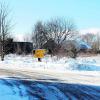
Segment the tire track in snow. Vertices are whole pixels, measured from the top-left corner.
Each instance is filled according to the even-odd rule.
[[[100,86],[93,86],[78,84],[72,84],[52,82],[45,82],[35,81],[21,80],[9,78],[10,79],[0,79],[0,98],[1,96],[4,100],[8,100],[8,96],[9,97],[11,98],[9,100],[38,100],[99,100],[100,98]],[[2,95],[3,93],[3,97]]]

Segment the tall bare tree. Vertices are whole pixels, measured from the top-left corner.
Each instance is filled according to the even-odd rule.
[[[0,47],[1,45],[0,50],[1,58],[2,62],[4,60],[5,50],[5,42],[7,38],[7,37],[9,34],[10,24],[10,20],[7,19],[9,18],[8,15],[9,15],[8,10],[8,5],[7,7],[5,3],[1,3],[0,6]]]
[[[40,21],[39,21],[35,24],[32,34],[32,38],[33,44],[35,47],[36,48],[41,48],[45,42],[46,42],[48,37],[46,36],[47,34],[47,32],[44,24]]]
[[[54,40],[55,40],[55,42],[59,45],[61,45],[65,40],[74,36],[74,35],[78,35],[75,33],[77,33],[75,24],[70,20],[68,20],[66,21],[65,19],[61,18],[56,18],[58,19],[53,19],[47,23],[48,36]]]
[[[36,49],[38,48],[42,48],[49,49],[50,52],[51,50],[52,54],[57,54],[59,50],[66,41],[67,39],[72,38],[77,35],[78,31],[77,32],[75,24],[70,20],[68,20],[66,21],[65,19],[61,18],[56,18],[58,19],[53,19],[49,21],[44,23],[40,21],[36,23],[34,28],[33,31],[32,37],[33,43],[34,44]]]
[[[33,31],[33,40],[36,40],[39,44],[40,46],[43,41],[44,41],[44,42],[50,39],[54,40],[57,44],[62,44],[65,40],[74,36],[75,34],[76,36],[78,32],[76,31],[76,27],[74,23],[71,21],[70,20],[66,21],[65,19],[61,18],[56,18],[58,19],[53,19],[49,21],[46,23],[44,23],[40,22],[40,21],[35,24],[35,27]]]

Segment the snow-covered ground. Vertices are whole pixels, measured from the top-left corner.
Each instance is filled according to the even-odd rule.
[[[25,74],[33,76],[35,75],[31,73],[33,72],[34,74],[35,72],[40,74],[40,72],[42,76],[41,77],[47,77],[47,75],[48,73],[48,76],[52,76],[54,78],[60,78],[60,80],[66,80],[70,83],[76,83],[89,84],[100,85],[100,55],[95,56],[91,57],[79,57],[76,59],[67,58],[67,57],[62,58],[52,57],[48,55],[42,59],[42,62],[38,62],[36,58],[35,58],[31,55],[24,56],[20,55],[15,55],[11,54],[6,56],[4,62],[0,61],[0,69],[4,69],[6,70],[5,74],[2,74],[2,72],[0,72],[1,77],[5,76],[3,75],[8,75],[8,74],[11,76],[12,74],[10,74],[12,72],[17,72],[12,75],[16,74],[14,75],[21,76],[19,75],[23,76],[22,73],[26,72]],[[11,72],[7,73],[7,72],[8,68],[10,71]],[[37,73],[36,76],[39,76],[38,78],[41,78]],[[19,71],[20,73],[20,75],[17,74]],[[44,76],[45,74],[46,76]]]
[[[1,75],[0,82],[0,98],[2,98],[2,100],[41,100],[41,99],[46,100],[70,100],[68,99],[75,100],[79,99],[88,100],[98,100],[100,97],[100,55],[95,56],[91,57],[78,57],[77,59],[73,59],[64,57],[64,58],[51,57],[47,55],[46,57],[42,59],[42,62],[38,62],[36,58],[35,58],[31,55],[26,56],[22,56],[14,55],[11,54],[6,56],[4,62],[0,61],[0,77]],[[25,79],[32,80],[30,83]],[[20,80],[21,76],[23,79]],[[9,78],[9,77],[13,77],[14,78]]]
[[[70,70],[71,71],[100,71],[100,55],[91,57],[79,57],[76,59],[66,58],[68,57],[61,58],[46,56],[46,57],[42,59],[42,62],[38,62],[36,58],[35,58],[31,55],[25,56],[21,56],[15,55],[9,54],[11,55],[8,55],[5,57],[5,61],[1,62],[3,61],[0,61],[0,67],[3,68],[15,68],[13,69],[17,68],[21,69],[22,68],[31,69],[29,68],[36,69],[42,69],[42,70],[44,69],[53,70],[51,71],[55,70],[59,72],[65,72]]]

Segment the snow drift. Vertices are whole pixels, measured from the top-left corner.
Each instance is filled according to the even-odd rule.
[[[47,69],[51,70],[64,71],[70,70],[85,71],[100,71],[100,61],[99,63],[100,58],[99,58],[100,56],[99,55],[94,57],[78,57],[77,59],[73,59],[65,57],[61,58],[53,57],[47,55],[46,57],[42,59],[42,62],[38,62],[36,58],[35,58],[31,55],[25,56],[21,56],[15,55],[9,54],[11,55],[7,55],[5,58],[5,61],[1,62],[3,61],[0,61],[0,67],[3,68],[26,68],[30,69],[28,68],[37,69]]]

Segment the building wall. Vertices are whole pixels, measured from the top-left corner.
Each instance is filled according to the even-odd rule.
[[[5,50],[5,52],[4,50],[5,54],[13,53],[22,54],[28,54],[32,52],[33,48],[33,43],[29,42],[13,42],[13,40],[11,39],[7,39],[5,42],[5,48],[4,46]],[[0,55],[1,53],[1,42],[0,44]]]

